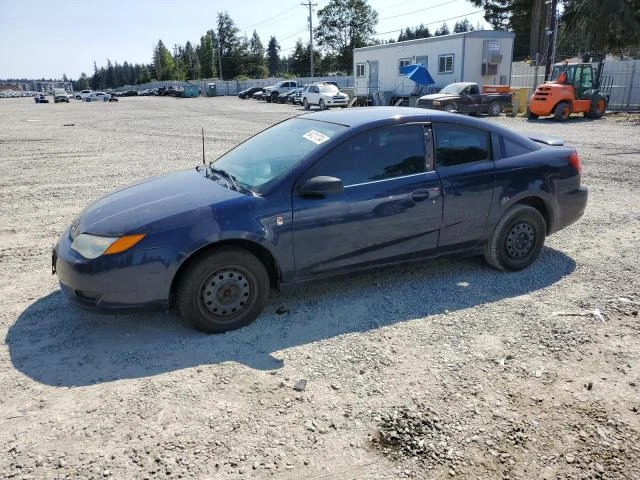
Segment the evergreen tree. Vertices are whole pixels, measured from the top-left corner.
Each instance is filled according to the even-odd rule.
[[[474,31],[474,28],[466,17],[462,20],[456,22],[454,26],[453,33],[458,33],[469,32]]]
[[[276,40],[275,36],[271,36],[268,45],[267,51],[269,76],[273,77],[277,75],[279,71],[280,63],[279,54],[280,50],[280,46]]]
[[[90,88],[89,80],[86,74],[87,73],[82,72],[77,82],[75,82],[74,86],[74,90],[77,91],[85,90]]]
[[[436,29],[435,36],[438,36],[447,35],[451,33],[448,26],[445,21],[437,30]]]
[[[309,72],[309,63],[308,50],[304,48],[303,44],[301,39],[298,39],[296,43],[294,51],[289,59],[289,67],[288,71],[293,74],[297,76],[306,76]]]
[[[174,79],[175,71],[175,62],[169,50],[165,46],[161,39],[159,40],[154,53],[153,59],[157,77],[157,80],[170,80]]]
[[[233,78],[242,73],[243,65],[242,58],[246,53],[245,49],[247,45],[243,45],[238,35],[239,29],[226,11],[222,13],[218,13],[217,20],[217,37],[220,43],[220,51],[222,67],[221,78]]]
[[[247,75],[252,78],[266,78],[268,75],[268,70],[266,65],[265,50],[258,33],[254,30],[253,34],[248,47],[249,58],[247,71]]]
[[[92,77],[91,78],[91,89],[94,90],[98,90],[100,86],[101,82],[98,68],[96,63],[94,59],[94,73]]]

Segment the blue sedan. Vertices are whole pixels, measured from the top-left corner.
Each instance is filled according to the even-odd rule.
[[[456,253],[483,254],[490,265],[501,270],[521,270],[535,261],[547,236],[577,220],[585,210],[588,192],[581,184],[578,152],[553,139],[525,137],[482,120],[422,109],[381,107],[309,114],[286,120],[254,136],[206,166],[155,177],[107,195],[85,209],[63,233],[53,252],[53,268],[69,301],[85,309],[114,312],[174,307],[198,329],[208,332],[222,332],[247,325],[259,316],[273,288],[374,267]]]

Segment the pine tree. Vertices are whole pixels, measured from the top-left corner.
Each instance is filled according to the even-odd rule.
[[[267,51],[269,76],[273,77],[277,75],[279,71],[280,65],[280,61],[279,57],[280,47],[275,37],[276,36],[271,36],[268,45]]]

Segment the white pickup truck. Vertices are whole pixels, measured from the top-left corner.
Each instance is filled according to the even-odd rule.
[[[265,98],[268,103],[275,102],[276,104],[279,94],[288,91],[298,87],[297,81],[291,81],[287,80],[285,81],[281,81],[272,86],[266,87],[265,90]]]

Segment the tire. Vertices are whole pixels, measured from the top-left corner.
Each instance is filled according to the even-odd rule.
[[[271,95],[271,102],[274,103],[278,103],[278,96],[279,96],[278,92],[272,92]]]
[[[103,97],[103,101],[107,102],[108,100],[108,98],[107,97]]]
[[[529,205],[516,204],[506,211],[502,218],[498,222],[493,233],[485,245],[484,254],[485,259],[489,265],[496,269],[506,271],[517,271],[526,268],[537,258],[544,244],[547,228],[545,220],[539,211]]]
[[[457,112],[458,108],[456,104],[454,103],[448,103],[444,105],[443,110],[443,111],[448,112],[452,110],[455,110],[453,111]]]
[[[488,107],[488,114],[491,116],[499,116],[502,112],[502,105],[499,101],[495,101],[491,103],[490,103]]]
[[[271,103],[271,96],[269,95],[265,95],[264,99],[268,102],[266,103]]]
[[[309,104],[307,99],[305,97],[303,100],[303,106],[305,110],[310,110],[310,104]]]
[[[207,333],[220,333],[240,328],[254,321],[261,313],[268,299],[270,288],[270,284],[268,272],[260,260],[246,250],[230,247],[223,247],[203,256],[189,266],[180,280],[177,291],[177,306],[181,315],[197,329]]]
[[[74,98],[77,100],[81,100],[82,99],[80,95],[78,95]]]
[[[326,110],[327,108],[323,99],[320,99],[318,105],[320,110]]]
[[[586,115],[588,118],[597,119],[602,118],[606,111],[606,99],[602,94],[597,94],[592,98],[591,105],[589,111]]]
[[[569,104],[565,102],[561,102],[554,108],[554,119],[557,121],[565,121],[569,119],[571,113],[571,109]]]
[[[528,119],[533,120],[537,119],[540,117],[532,112],[531,112],[529,108],[527,106],[527,112],[526,110],[527,117]]]
[[[86,103],[87,102],[91,102],[91,100],[88,96],[87,98],[85,98]]]

